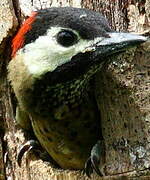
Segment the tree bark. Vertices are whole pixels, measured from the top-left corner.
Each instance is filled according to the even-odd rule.
[[[149,171],[150,167],[150,57],[150,41],[138,47],[131,49],[125,53],[113,58],[112,63],[100,72],[96,74],[95,81],[95,91],[101,116],[102,133],[105,141],[106,149],[106,169],[105,167],[106,176],[101,178],[94,174],[92,176],[92,180],[105,179],[150,179],[150,173]],[[18,165],[16,161],[17,154],[22,143],[26,141],[25,137],[21,129],[16,126],[14,115],[15,103],[14,96],[7,80],[7,65],[10,59],[11,47],[10,48],[11,39],[15,33],[18,27],[25,17],[29,15],[32,10],[44,8],[52,6],[70,6],[87,8],[102,12],[107,18],[111,27],[118,31],[127,31],[150,35],[150,0],[141,1],[139,0],[89,0],[45,0],[36,0],[32,1],[26,0],[3,0],[0,4],[0,64],[0,180],[8,179],[19,180],[33,180],[37,179],[44,180],[50,179],[55,180],[86,180],[87,178],[81,171],[59,170],[55,168],[51,165],[33,155],[30,162],[28,157],[23,159],[21,169]]]

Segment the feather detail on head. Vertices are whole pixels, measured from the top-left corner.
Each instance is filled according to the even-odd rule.
[[[13,57],[15,56],[17,51],[23,46],[24,42],[24,37],[27,32],[31,30],[32,26],[31,26],[35,20],[37,13],[38,12],[32,12],[31,16],[26,20],[25,21],[21,27],[17,34],[12,41],[12,52],[11,56]]]

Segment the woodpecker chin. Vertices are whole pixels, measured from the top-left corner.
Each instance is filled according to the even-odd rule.
[[[19,30],[12,42],[12,59],[9,64],[8,69],[8,78],[12,86],[18,102],[17,115],[16,114],[17,123],[24,129],[32,129],[37,139],[41,145],[56,162],[61,167],[65,169],[84,169],[89,177],[94,170],[101,176],[105,174],[101,170],[105,157],[105,143],[103,139],[100,127],[100,114],[96,102],[92,78],[95,73],[100,70],[104,63],[109,63],[108,57],[114,54],[124,51],[129,48],[147,41],[145,37],[127,33],[115,32],[109,26],[106,19],[99,13],[86,9],[73,8],[69,7],[57,8],[53,8],[42,10],[35,12],[27,19]],[[21,164],[21,159],[25,151],[39,146],[32,139],[21,148],[18,158],[18,163]]]

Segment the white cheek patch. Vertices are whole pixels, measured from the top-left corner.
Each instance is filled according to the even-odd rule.
[[[29,44],[28,44],[22,49],[17,53],[25,54],[24,55],[24,63],[27,67],[30,73],[36,76],[36,75],[40,75],[44,73],[49,71],[50,72],[54,71],[57,67],[70,61],[72,57],[79,53],[80,52],[94,51],[95,49],[90,48],[90,45],[94,44],[99,41],[103,39],[104,38],[97,38],[94,40],[87,40],[79,39],[78,43],[73,45],[69,47],[64,47],[57,43],[56,38],[57,33],[63,28],[57,27],[52,27],[52,28],[48,30],[46,35],[42,36],[41,36],[33,42]]]

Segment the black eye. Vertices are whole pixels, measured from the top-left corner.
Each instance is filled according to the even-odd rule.
[[[63,46],[66,47],[68,47],[76,43],[77,41],[77,35],[72,32],[73,31],[68,30],[64,30],[60,32],[57,34],[57,42]]]

